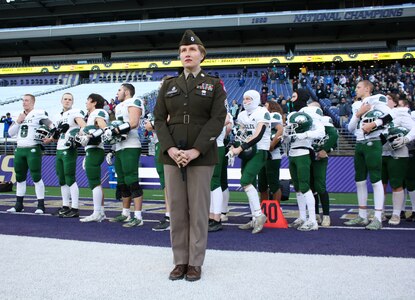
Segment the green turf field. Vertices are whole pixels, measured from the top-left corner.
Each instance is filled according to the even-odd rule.
[[[356,194],[352,193],[331,193],[330,196],[331,204],[344,204],[357,205],[357,201]],[[144,190],[144,200],[164,200],[164,194],[162,190]],[[245,192],[230,192],[230,202],[247,202],[247,198]],[[60,196],[60,187],[45,187],[46,191],[46,196]],[[115,199],[115,189],[104,189],[104,194],[106,199]],[[80,188],[80,197],[91,197],[92,193],[90,189],[84,188]],[[27,186],[27,195],[35,195],[34,186]],[[282,203],[296,203],[295,194],[291,193],[289,201],[285,201]],[[391,196],[388,194],[386,204],[389,205],[391,204]],[[374,202],[370,199],[374,199],[373,198],[372,194],[369,194],[369,204]]]

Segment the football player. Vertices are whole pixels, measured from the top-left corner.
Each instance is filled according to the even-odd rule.
[[[121,122],[118,126],[106,128],[103,135],[103,141],[110,141],[116,137],[115,152],[115,170],[117,174],[117,185],[119,186],[123,203],[123,209],[121,214],[110,221],[119,222],[126,222],[123,227],[143,226],[142,210],[143,190],[139,183],[138,169],[141,152],[141,144],[137,130],[141,116],[145,114],[143,100],[138,98],[133,98],[135,94],[135,89],[133,85],[128,83],[123,83],[118,90],[117,96],[120,103],[116,106],[115,113],[116,120]],[[134,201],[134,214],[132,218],[130,216],[131,199]]]
[[[412,212],[410,216],[406,220],[409,222],[415,222],[415,172],[412,171],[415,169],[415,143],[412,142],[406,145],[408,147],[409,153],[407,172],[405,179],[405,184],[411,203],[412,208]],[[410,106],[409,102],[405,99],[399,99],[399,107],[405,107],[410,110]],[[415,121],[415,111],[410,111],[411,118]],[[404,211],[404,204],[402,209]],[[402,217],[403,215],[401,210]]]
[[[170,230],[170,215],[168,203],[167,198],[167,194],[165,186],[164,169],[163,164],[158,160],[160,153],[160,146],[158,138],[154,126],[154,118],[151,114],[147,119],[145,123],[145,129],[153,134],[153,140],[155,144],[155,151],[154,160],[156,168],[160,181],[161,188],[163,189],[165,198],[165,211],[166,209],[165,215],[162,220],[160,220],[158,224],[151,229],[154,231],[161,231]]]
[[[322,227],[329,227],[331,223],[329,201],[329,195],[326,188],[326,178],[328,162],[328,154],[336,147],[338,138],[338,133],[335,127],[334,127],[332,119],[328,116],[323,116],[323,113],[318,102],[313,102],[308,105],[309,107],[300,110],[315,116],[317,114],[325,129],[325,136],[320,139],[315,139],[312,144],[315,155],[315,159],[311,162],[311,183],[315,198],[316,218]],[[322,221],[320,217],[319,202],[321,202],[323,213]]]
[[[404,206],[405,195],[403,187],[408,168],[409,158],[409,153],[408,148],[406,145],[415,139],[415,123],[412,119],[408,109],[404,107],[398,107],[398,96],[389,92],[386,96],[387,100],[387,104],[392,110],[393,122],[389,124],[389,128],[385,134],[386,138],[383,148],[382,157],[382,181],[384,185],[385,195],[388,181],[392,188],[392,196],[393,210],[392,215],[388,223],[391,225],[398,225],[401,219],[400,215],[402,207]]]
[[[280,105],[275,101],[266,101],[265,106],[270,113],[271,123],[271,141],[269,150],[270,154],[265,165],[261,170],[258,176],[258,188],[261,195],[261,200],[272,199],[280,201],[281,199],[281,194],[279,176],[280,166],[282,154],[281,151],[281,141],[283,130],[283,122],[284,124],[283,116],[284,114]]]
[[[48,117],[47,113],[43,110],[34,108],[35,104],[35,96],[26,93],[23,97],[23,111],[9,129],[9,133],[12,137],[16,136],[17,140],[17,147],[15,151],[14,162],[14,168],[16,175],[16,201],[15,206],[7,210],[9,212],[21,212],[24,210],[23,199],[26,193],[26,184],[27,172],[29,168],[34,183],[37,200],[37,205],[36,214],[43,214],[45,211],[44,199],[45,193],[45,189],[43,181],[41,177],[42,157],[41,142],[50,132],[54,128],[53,123]]]
[[[84,159],[84,169],[85,169],[90,189],[92,190],[94,211],[92,215],[80,219],[81,222],[100,222],[105,219],[104,204],[104,197],[101,182],[101,165],[105,158],[105,153],[103,144],[101,140],[101,136],[105,129],[109,120],[109,115],[103,108],[105,103],[105,99],[101,95],[92,93],[87,97],[86,107],[88,114],[88,118],[85,127],[80,130],[77,140],[85,147],[86,155]]]
[[[69,218],[79,217],[79,189],[76,180],[76,163],[78,154],[77,151],[77,144],[70,142],[70,132],[79,131],[80,127],[85,127],[86,125],[84,119],[85,115],[83,111],[79,109],[73,109],[74,98],[71,93],[64,93],[61,100],[62,107],[62,111],[59,115],[56,124],[56,128],[57,128],[52,137],[45,139],[44,143],[57,142],[56,162],[55,165],[56,171],[61,188],[62,202],[62,207],[54,214],[60,217]],[[72,200],[72,205],[70,208],[70,200]]]
[[[226,117],[224,126],[221,134],[217,137],[216,142],[217,144],[219,161],[215,166],[214,171],[211,182],[211,199],[208,232],[214,232],[222,230],[221,215],[223,208],[223,198],[222,183],[223,166],[225,159],[225,149],[224,140],[227,135],[229,135],[233,125],[233,119],[230,113],[228,112]],[[227,107],[227,102],[225,106]]]
[[[381,129],[391,121],[390,109],[386,104],[387,101],[385,95],[377,95],[371,96],[373,89],[373,84],[367,80],[363,80],[358,83],[356,87],[356,97],[362,99],[360,103],[360,108],[356,109],[359,104],[357,104],[352,117],[348,126],[348,130],[356,135],[356,147],[354,159],[355,177],[359,207],[359,215],[355,218],[344,223],[346,225],[363,225],[370,230],[378,230],[382,228],[382,213],[384,202],[384,198],[383,187],[381,179],[382,165],[382,144],[380,140]],[[366,180],[368,172],[372,183],[375,207],[375,215],[370,225],[367,216],[367,198],[368,194],[367,189]]]
[[[311,116],[304,112],[291,112],[287,117],[287,124],[284,130],[284,141],[287,145],[289,160],[289,167],[290,173],[296,193],[297,201],[299,209],[299,217],[289,226],[295,228],[301,231],[305,231],[318,230],[318,226],[315,211],[315,199],[312,191],[310,182],[311,168],[311,162],[314,157],[314,152],[312,148],[312,144],[314,140],[324,137],[325,134],[324,127],[320,120],[320,115],[315,113]],[[294,91],[293,98],[297,97]],[[308,220],[307,218],[308,211]]]
[[[257,175],[265,164],[268,156],[268,151],[270,147],[270,137],[271,133],[270,124],[271,120],[268,110],[260,105],[260,94],[254,90],[249,90],[243,94],[243,106],[245,110],[238,115],[237,122],[241,129],[247,137],[247,139],[243,139],[240,145],[231,146],[227,156],[231,159],[239,155],[242,160],[242,170],[241,185],[248,197],[250,207],[252,215],[252,221],[238,227],[241,229],[246,230],[252,230],[253,234],[261,232],[266,221],[266,217],[262,212],[260,205],[260,201],[258,193],[254,185]],[[234,165],[231,161],[230,165]]]

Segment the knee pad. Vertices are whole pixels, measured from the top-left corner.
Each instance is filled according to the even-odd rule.
[[[142,196],[143,194],[143,190],[138,182],[135,182],[131,184],[130,185],[131,194],[132,198],[137,198]]]
[[[131,192],[129,187],[125,184],[121,184],[120,183],[119,188],[121,195],[121,197],[126,198],[131,197]]]

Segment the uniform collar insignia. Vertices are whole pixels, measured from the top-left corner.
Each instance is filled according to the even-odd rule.
[[[174,85],[167,93],[168,95],[173,94],[175,94],[177,91],[177,89]]]

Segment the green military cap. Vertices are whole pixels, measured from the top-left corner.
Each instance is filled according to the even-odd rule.
[[[202,42],[196,34],[191,30],[186,30],[180,42],[179,46],[186,45],[196,44],[204,46]]]

